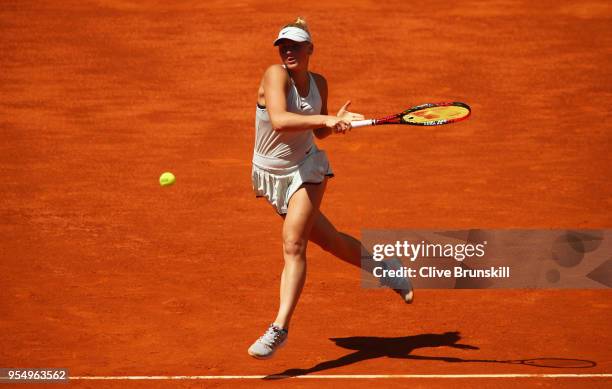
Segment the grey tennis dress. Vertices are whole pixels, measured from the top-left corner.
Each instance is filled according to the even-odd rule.
[[[290,197],[305,183],[321,183],[327,175],[332,178],[333,174],[326,154],[323,150],[319,150],[314,142],[313,130],[282,132],[273,130],[267,109],[258,105],[256,111],[256,129],[255,144],[252,165],[252,182],[254,191],[257,197],[265,197],[279,214],[286,214]],[[310,82],[309,94],[305,97],[300,96],[292,78],[287,96],[287,111],[304,115],[315,115],[321,113],[322,101],[314,78],[309,72]]]

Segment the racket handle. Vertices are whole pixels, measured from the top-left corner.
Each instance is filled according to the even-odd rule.
[[[356,128],[373,125],[375,124],[375,119],[369,119],[365,120],[351,121],[351,126],[352,128]]]

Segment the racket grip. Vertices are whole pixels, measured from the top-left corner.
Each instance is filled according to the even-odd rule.
[[[351,126],[352,128],[356,128],[373,125],[375,124],[375,120],[373,119],[369,119],[365,120],[351,121]]]

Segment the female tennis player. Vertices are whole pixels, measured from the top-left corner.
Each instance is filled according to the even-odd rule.
[[[322,139],[332,134],[344,134],[351,129],[351,121],[364,119],[363,115],[348,112],[350,101],[346,102],[335,115],[329,115],[327,109],[328,87],[324,76],[309,71],[309,61],[314,48],[308,28],[304,20],[299,18],[281,29],[273,45],[278,47],[282,64],[272,65],[265,71],[259,87],[256,114],[256,131],[252,170],[252,182],[256,197],[265,197],[284,220],[282,232],[284,263],[280,284],[280,306],[275,319],[268,329],[248,350],[249,355],[259,359],[271,358],[276,350],[284,344],[287,338],[290,320],[302,291],[306,274],[306,251],[308,241],[312,241],[342,260],[359,267],[361,263],[361,244],[357,239],[336,230],[319,209],[328,178],[334,176],[325,152],[317,148],[312,137]],[[394,279],[380,282],[394,289],[407,303],[412,301],[412,289],[406,280]]]

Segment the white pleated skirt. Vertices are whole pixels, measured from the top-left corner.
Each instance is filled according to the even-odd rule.
[[[317,150],[309,155],[298,165],[294,167],[283,169],[269,169],[253,164],[252,171],[252,184],[256,196],[266,198],[279,214],[286,214],[290,198],[303,184],[310,183],[317,184],[323,182],[326,177],[333,177],[333,173],[325,151]]]

